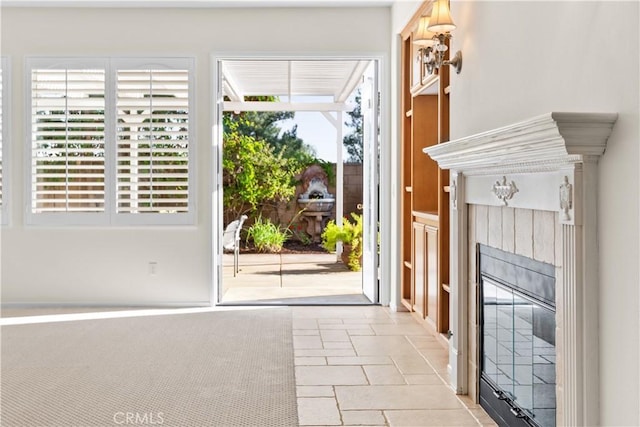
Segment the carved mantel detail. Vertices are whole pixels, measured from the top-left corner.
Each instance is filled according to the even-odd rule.
[[[561,221],[570,221],[571,219],[570,212],[573,208],[573,186],[569,181],[569,177],[565,175],[563,178],[563,182],[560,186],[559,190],[560,206],[560,217]]]
[[[495,182],[491,190],[496,196],[499,199],[503,202],[504,206],[508,206],[508,201],[519,191],[516,186],[514,180],[507,184],[507,179],[504,175],[501,180]]]
[[[450,187],[450,195],[451,207],[455,210],[457,210],[457,177],[452,177]]]

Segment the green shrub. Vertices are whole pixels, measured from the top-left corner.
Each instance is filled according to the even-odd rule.
[[[272,223],[269,219],[263,220],[261,215],[248,230],[247,239],[252,238],[254,245],[259,252],[272,253],[277,253],[281,252],[283,246],[289,235],[286,231],[281,229],[278,225]]]
[[[363,249],[362,245],[363,223],[363,216],[351,212],[353,223],[344,217],[342,226],[338,226],[334,220],[329,221],[321,236],[322,240],[322,245],[328,252],[335,252],[338,240],[345,245],[351,246],[351,251],[348,256],[348,265],[351,270],[358,271],[361,269],[361,258]]]

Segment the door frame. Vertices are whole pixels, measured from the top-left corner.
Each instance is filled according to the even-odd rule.
[[[211,175],[210,188],[211,201],[210,232],[212,253],[211,268],[212,285],[210,289],[210,304],[214,306],[219,305],[222,280],[222,243],[223,219],[221,213],[223,203],[222,184],[222,146],[223,142],[222,105],[222,84],[221,61],[234,60],[370,60],[375,62],[377,69],[377,83],[380,100],[378,120],[380,161],[378,167],[378,182],[395,182],[390,175],[391,161],[390,126],[384,124],[390,122],[389,110],[390,96],[389,62],[384,53],[340,54],[322,54],[306,55],[298,53],[229,53],[219,52],[211,54],[210,62],[211,70],[211,89],[210,98],[212,115],[211,156],[209,164],[213,166]],[[390,205],[392,185],[380,186],[380,194],[378,199],[380,231],[380,253],[375,262],[380,271],[376,304],[389,305],[391,292],[391,243],[390,239],[392,226]]]

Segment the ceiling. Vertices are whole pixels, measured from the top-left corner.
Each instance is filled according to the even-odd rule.
[[[245,102],[246,96],[268,96],[285,97],[286,103],[290,104],[287,109],[312,111],[312,105],[317,107],[314,111],[332,111],[348,109],[345,103],[361,81],[363,75],[371,62],[370,60],[225,60],[220,63],[223,82],[223,95],[227,96],[231,102],[225,104],[225,109],[238,111],[257,106],[257,102]],[[331,97],[322,101],[310,103],[295,102],[290,98],[299,96]]]
[[[144,0],[2,0],[2,7],[123,7],[159,7],[200,8],[262,8],[285,7],[390,7],[395,0],[261,0]]]

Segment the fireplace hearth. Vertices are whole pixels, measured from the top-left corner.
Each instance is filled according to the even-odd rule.
[[[480,403],[499,424],[505,426],[528,426],[551,427],[556,425],[556,389],[555,308],[555,266],[483,245],[479,245],[480,303],[479,309],[481,330],[480,339],[481,368],[480,373]]]

